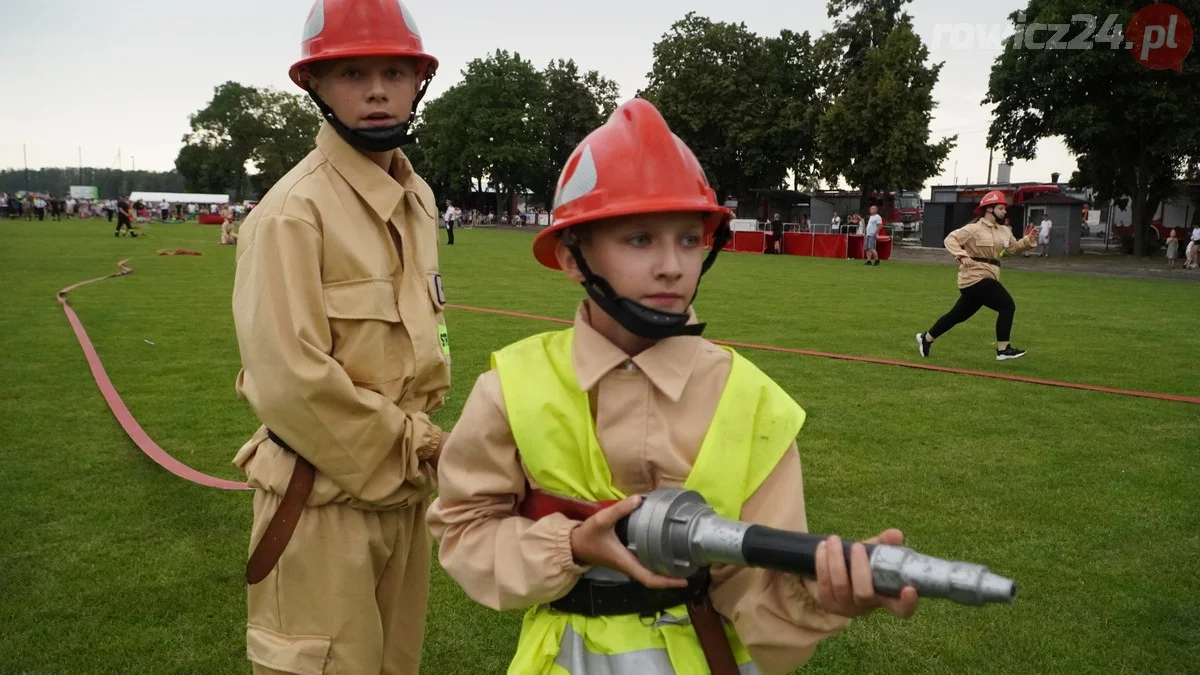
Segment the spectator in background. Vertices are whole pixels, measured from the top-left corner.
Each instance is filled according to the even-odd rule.
[[[1189,245],[1190,251],[1188,254],[1188,260],[1191,268],[1196,268],[1200,263],[1200,221],[1197,221],[1191,233],[1191,240]]]
[[[866,228],[866,236],[864,246],[866,261],[865,265],[871,265],[878,266],[880,262],[877,250],[877,246],[878,236],[883,224],[883,219],[878,213],[878,207],[873,205],[870,208],[870,216]]]
[[[771,227],[772,238],[770,252],[780,254],[784,253],[783,237],[784,227],[779,213],[775,213],[773,218],[770,223]]]
[[[450,200],[446,201],[447,207],[444,218],[448,233],[448,245],[454,245],[454,231],[455,221],[457,217],[457,211]]]
[[[1178,255],[1180,239],[1176,229],[1172,228],[1166,243],[1166,255],[1169,269],[1175,269],[1175,261]]]
[[[168,221],[170,214],[170,206],[169,202],[164,198],[160,203],[159,208],[160,210],[161,220],[165,222]]]
[[[231,212],[228,209],[223,212],[223,220],[221,230],[221,236],[220,243],[223,245],[237,245],[238,234],[234,230]]]
[[[841,221],[840,214],[834,213],[832,218],[831,225],[831,231],[834,233],[839,233],[840,231]]]
[[[1052,221],[1047,213],[1045,213],[1040,224],[1039,236],[1038,240],[1041,247],[1041,252],[1040,257],[1049,257],[1050,238],[1052,229]]]

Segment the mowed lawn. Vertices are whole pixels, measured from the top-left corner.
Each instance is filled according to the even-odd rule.
[[[803,404],[810,417],[799,438],[810,528],[861,539],[891,525],[905,530],[910,546],[929,554],[987,564],[1020,584],[1017,604],[978,609],[928,600],[911,622],[880,614],[860,621],[821,646],[806,670],[818,673],[1160,673],[1194,671],[1200,658],[1200,406],[748,349],[743,351]],[[4,222],[1,235],[0,420],[0,673],[249,673],[244,656],[244,563],[250,518],[250,495],[195,486],[171,475],[142,455],[119,428],[98,392],[54,293],[67,284],[114,271],[117,259],[130,256],[135,274],[79,289],[70,296],[118,390],[151,437],[184,463],[217,476],[239,479],[230,460],[258,423],[233,390],[239,363],[230,310],[234,249],[218,246],[215,226],[154,225],[145,239],[113,238],[107,222]],[[1200,397],[1200,285],[1007,271],[1003,278],[1019,305],[1013,343],[1030,351],[1025,359],[999,365],[992,352],[994,314],[986,310],[935,344],[930,364]],[[894,263],[871,269],[846,261],[729,254],[706,277],[696,308],[713,338],[908,361],[918,360],[912,336],[949,307],[956,297],[953,267]],[[570,318],[582,290],[532,262],[529,232],[459,231],[456,246],[441,248],[445,288],[451,303]],[[423,673],[503,673],[519,631],[520,613],[494,613],[473,603],[435,567]],[[491,350],[555,324],[451,309],[447,312],[456,384],[438,421],[450,427]],[[200,257],[155,256],[162,247],[198,249]]]

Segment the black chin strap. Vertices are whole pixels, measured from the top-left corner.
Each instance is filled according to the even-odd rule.
[[[413,141],[415,137],[408,131],[415,117],[417,106],[425,94],[432,79],[428,76],[414,98],[410,114],[405,122],[388,127],[360,129],[352,129],[338,119],[333,110],[309,87],[305,88],[310,97],[314,101],[322,115],[348,144],[363,152],[386,152],[400,147]]]
[[[605,279],[595,274],[587,264],[578,243],[570,243],[567,247],[584,277],[583,285],[591,299],[623,327],[638,337],[655,340],[678,336],[702,336],[706,323],[688,324],[689,313],[667,312],[643,305],[630,298],[619,295]],[[727,224],[722,224],[714,234],[713,246],[702,266],[701,277],[711,268],[721,250],[733,236]],[[699,283],[689,304],[689,308],[698,295]]]

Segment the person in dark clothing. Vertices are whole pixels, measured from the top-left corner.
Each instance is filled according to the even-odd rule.
[[[781,254],[785,253],[784,240],[784,226],[779,213],[775,213],[771,223],[772,240],[770,249],[770,252]]]
[[[133,215],[132,210],[132,205],[127,199],[122,197],[117,201],[117,224],[114,233],[114,237],[119,237],[123,226],[126,229],[131,237],[137,237],[137,233],[132,228]]]

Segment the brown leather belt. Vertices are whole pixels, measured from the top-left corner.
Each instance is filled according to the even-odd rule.
[[[712,675],[739,675],[740,671],[733,653],[722,619],[713,606],[709,594],[705,594],[688,602],[687,607],[692,626],[696,633]]]
[[[281,501],[266,528],[263,535],[248,561],[246,567],[246,580],[248,584],[253,585],[263,580],[275,567],[291,537],[313,487],[316,471],[313,465],[272,432],[268,430],[268,438],[295,457],[295,465]]]

